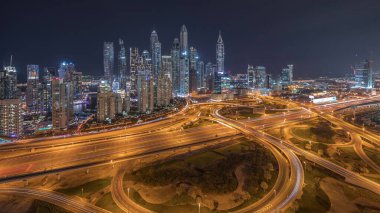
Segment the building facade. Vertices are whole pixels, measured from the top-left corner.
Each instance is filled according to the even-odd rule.
[[[114,73],[114,47],[113,42],[104,42],[103,49],[103,56],[104,74],[105,80],[106,80],[110,83],[112,82]]]

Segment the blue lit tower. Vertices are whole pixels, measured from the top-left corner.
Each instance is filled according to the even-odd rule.
[[[104,42],[103,50],[103,54],[104,72],[104,76],[106,80],[110,83],[112,83],[112,80],[114,72],[114,47],[113,42]]]
[[[189,93],[189,63],[188,44],[188,33],[185,25],[183,25],[180,32],[180,86],[179,95],[183,96],[187,96]]]
[[[179,94],[180,88],[180,46],[179,39],[177,38],[175,38],[173,43],[171,51],[172,67],[172,82],[173,92],[175,95]]]
[[[41,86],[39,82],[39,66],[37,65],[27,65],[27,81],[26,100],[27,108],[29,113],[37,114],[42,112],[42,98],[40,92],[41,92],[40,87]]]
[[[161,68],[161,44],[158,39],[158,35],[156,31],[154,29],[151,34],[150,40],[151,50],[151,54],[153,70],[153,73],[155,77],[156,78],[160,72]]]
[[[118,60],[118,64],[120,84],[122,89],[126,89],[127,75],[127,65],[126,52],[123,40],[121,39],[119,39],[119,47]]]
[[[223,75],[224,73],[224,65],[225,53],[223,40],[221,34],[220,30],[219,33],[219,35],[216,46],[216,56],[217,70],[218,74]]]

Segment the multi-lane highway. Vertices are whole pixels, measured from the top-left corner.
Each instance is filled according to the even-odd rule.
[[[83,200],[65,195],[60,193],[47,190],[43,189],[37,189],[10,187],[0,187],[0,194],[9,195],[24,196],[30,198],[40,199],[64,208],[72,212],[81,213],[111,213],[106,210],[91,204]]]

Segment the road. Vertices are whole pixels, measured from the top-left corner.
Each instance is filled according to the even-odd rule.
[[[204,142],[228,136],[235,135],[236,131],[220,125],[212,125],[189,129],[190,130],[167,132],[167,131],[131,136],[113,138],[105,141],[101,141],[94,144],[81,144],[67,145],[63,147],[54,147],[44,151],[33,153],[27,153],[20,155],[6,158],[0,160],[0,167],[3,169],[0,171],[1,177],[5,177],[14,176],[41,171],[74,166],[89,163],[108,161],[122,156],[126,157],[163,150]]]
[[[276,212],[280,210],[285,209],[291,205],[292,201],[298,198],[302,192],[303,183],[304,183],[303,169],[302,164],[296,155],[288,149],[280,142],[269,137],[263,134],[241,122],[223,117],[219,113],[217,109],[214,114],[214,115],[219,121],[224,123],[243,132],[244,133],[257,139],[266,147],[270,149],[276,157],[278,161],[280,169],[279,175],[273,190],[272,190],[262,199],[258,202],[254,204],[242,209],[236,212]],[[280,171],[284,168],[290,168],[289,172]]]
[[[33,189],[28,188],[6,187],[0,187],[0,194],[7,195],[13,195],[20,196],[42,200],[46,201],[55,205],[60,206],[72,212],[81,213],[111,213],[106,210],[91,204],[85,201],[56,192],[50,191],[49,190],[33,188]]]
[[[356,134],[352,134],[352,136],[354,143],[354,149],[358,156],[371,167],[378,173],[380,174],[380,166],[377,165],[373,160],[369,158],[365,152],[364,152],[362,144],[362,139],[360,135]]]

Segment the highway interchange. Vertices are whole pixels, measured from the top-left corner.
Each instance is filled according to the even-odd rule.
[[[4,183],[23,180],[37,176],[81,168],[118,163],[134,159],[157,155],[167,152],[177,152],[194,147],[205,147],[223,142],[230,137],[240,134],[254,138],[264,146],[272,151],[279,164],[279,175],[273,189],[266,194],[263,198],[254,204],[242,209],[236,212],[274,212],[285,209],[290,206],[293,201],[299,198],[302,192],[304,175],[302,163],[297,156],[303,156],[308,160],[342,176],[350,183],[368,189],[380,195],[380,185],[358,174],[337,165],[308,151],[302,149],[288,141],[280,139],[265,133],[264,129],[280,127],[318,116],[331,122],[349,132],[353,138],[355,150],[361,158],[377,171],[379,166],[365,155],[362,149],[362,137],[380,146],[380,137],[374,134],[339,119],[333,116],[334,111],[347,107],[376,101],[380,101],[380,97],[375,97],[358,99],[319,106],[299,105],[298,109],[272,115],[266,115],[260,118],[237,120],[227,118],[220,115],[219,110],[223,107],[235,107],[240,105],[225,102],[191,104],[182,111],[171,116],[151,122],[128,128],[91,134],[21,141],[14,143],[0,146],[0,181]],[[0,194],[28,196],[44,200],[74,212],[108,212],[89,203],[55,192],[40,188],[22,187],[13,187],[3,184],[0,188]],[[148,212],[150,211],[130,201],[124,190],[122,178],[125,172],[121,168],[112,179],[111,193],[116,204],[123,210],[127,212]],[[181,125],[199,118],[208,119],[216,124],[182,130]],[[211,110],[211,115],[201,115],[204,109]]]

